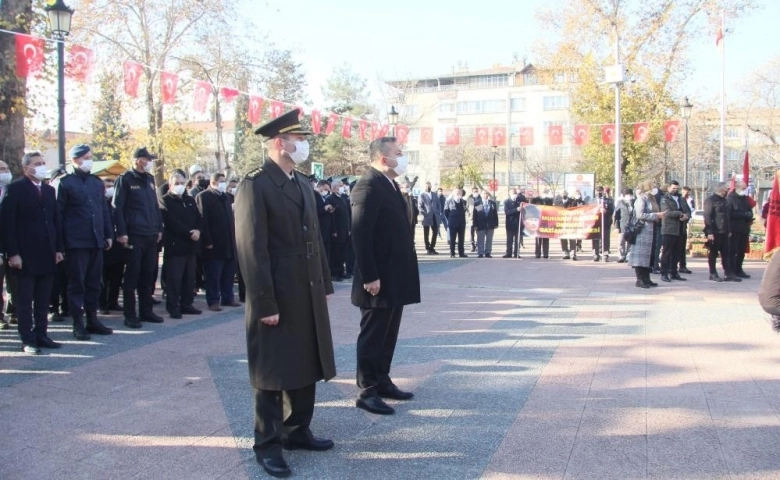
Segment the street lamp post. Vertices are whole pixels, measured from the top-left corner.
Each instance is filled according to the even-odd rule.
[[[394,105],[392,105],[388,116],[390,127],[391,125],[391,136],[395,136],[396,125],[397,123],[399,114],[396,110]]]
[[[691,116],[693,106],[689,101],[688,97],[685,97],[684,102],[681,106],[681,113],[684,120],[684,161],[683,182],[684,186],[688,186],[688,172],[689,150],[689,120]]]
[[[63,0],[57,0],[53,4],[49,4],[45,8],[53,35],[57,40],[58,76],[58,114],[59,118],[58,127],[58,154],[60,166],[64,168],[66,163],[65,152],[65,100],[64,77],[64,38],[70,33],[71,25],[71,18],[74,12],[73,9],[64,4]]]
[[[496,145],[492,146],[493,162],[493,164],[492,185],[490,185],[494,197],[495,199],[495,194],[497,190],[496,169],[496,160],[498,147]]]

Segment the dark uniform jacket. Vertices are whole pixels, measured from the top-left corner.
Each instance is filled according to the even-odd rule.
[[[351,297],[353,305],[363,308],[386,308],[397,307],[420,302],[420,282],[418,264],[412,234],[412,227],[409,223],[406,204],[397,184],[375,168],[370,168],[368,172],[358,181],[351,194],[353,226],[352,241],[356,260]],[[380,293],[375,296],[368,293],[363,285],[380,279]]]
[[[105,240],[113,238],[113,228],[110,209],[105,200],[105,188],[103,182],[95,176],[77,169],[60,180],[57,192],[57,199],[59,211],[62,220],[63,240],[66,249],[101,249],[105,247]]]
[[[202,231],[202,217],[194,199],[185,193],[181,197],[168,192],[161,198],[161,208],[164,224],[163,237],[164,253],[165,257],[196,255],[199,251],[200,241],[193,241],[190,232],[196,230]]]
[[[412,227],[416,226],[418,222],[417,217],[418,219],[419,212],[417,204],[419,202],[413,196],[408,193],[402,193],[403,198],[406,205],[407,214],[409,222]]]
[[[481,204],[475,205],[472,216],[474,225],[477,230],[494,229],[498,227],[498,214],[496,204],[493,200],[488,200],[487,203],[489,206],[488,212],[485,214],[485,200],[482,200]]]
[[[127,251],[122,245],[114,241],[111,248],[103,252],[103,260],[104,266],[109,266],[119,264],[124,262]],[[114,219],[114,211],[111,198],[104,200],[109,210],[111,218]],[[115,241],[115,238],[112,225],[112,237]]]
[[[456,230],[466,224],[466,217],[467,199],[461,199],[461,201],[457,201],[457,197],[452,196],[448,199],[445,205],[444,212],[447,222],[448,228]]]
[[[231,200],[228,195],[210,188],[198,194],[195,199],[202,218],[202,228],[200,241],[202,246],[200,255],[205,259],[211,259],[228,260],[236,257],[234,214]],[[213,248],[205,248],[210,246]]]
[[[519,230],[520,214],[521,213],[518,209],[526,200],[524,196],[519,193],[516,199],[508,198],[504,201],[504,212],[506,217],[505,230],[514,232]]]
[[[604,196],[600,199],[596,196],[592,201],[592,205],[598,205],[602,203],[606,213],[603,214],[603,219],[605,231],[608,231],[611,227],[615,210],[615,204],[612,198]],[[599,226],[601,222],[601,219],[599,219]]]
[[[22,270],[8,269],[23,276],[33,276],[55,274],[55,253],[65,251],[61,235],[61,223],[54,188],[42,183],[40,191],[27,176],[8,184],[6,195],[2,202],[0,217],[2,218],[7,258],[19,255],[22,260]]]
[[[753,210],[748,202],[748,198],[743,195],[739,195],[735,192],[732,192],[727,195],[727,199],[729,208],[730,224],[731,228],[730,233],[737,235],[750,235],[750,228],[754,218]]]
[[[672,235],[677,236],[681,235],[684,231],[685,222],[679,219],[684,215],[690,217],[691,214],[686,201],[681,195],[675,198],[671,195],[667,193],[661,199],[660,207],[661,211],[666,212],[662,220],[661,231],[661,235]]]
[[[336,375],[334,356],[326,296],[334,291],[318,223],[314,192],[306,176],[295,171],[295,182],[273,161],[267,159],[261,168],[249,173],[239,184],[235,205],[236,231],[238,261],[246,286],[246,315],[248,358],[251,382],[254,388],[268,390],[286,390],[302,388],[323,379],[328,380]],[[279,323],[275,326],[264,325],[259,319],[279,314]]]
[[[334,206],[334,211],[332,215],[333,220],[330,241],[336,243],[343,243],[347,242],[349,232],[350,214],[342,198],[334,193],[331,193],[326,200],[328,205]]]
[[[332,235],[334,228],[334,221],[333,214],[325,210],[327,204],[327,197],[322,196],[319,192],[315,192],[315,197],[317,208],[317,214],[322,238],[324,242],[330,242],[332,239],[331,235]]]
[[[162,219],[159,207],[159,203],[154,184],[154,178],[151,174],[138,172],[132,168],[118,177],[115,183],[115,193],[113,202],[114,210],[114,221],[117,237],[129,235],[152,236],[162,232]]]
[[[553,199],[549,198],[543,198],[539,196],[531,198],[529,203],[536,205],[545,205],[552,206],[553,204]]]
[[[725,197],[721,197],[717,194],[713,194],[705,199],[703,211],[704,223],[704,231],[705,235],[716,234],[726,234],[730,232],[730,211],[728,201]]]
[[[556,197],[554,202],[554,206],[557,206],[565,208],[570,208],[579,206],[585,203],[580,200],[577,200],[572,197],[569,197],[565,199],[562,197]]]

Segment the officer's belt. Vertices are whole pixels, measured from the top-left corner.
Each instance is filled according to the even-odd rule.
[[[304,245],[282,248],[269,250],[269,256],[273,258],[305,256],[309,259],[314,253],[314,242],[308,242]]]

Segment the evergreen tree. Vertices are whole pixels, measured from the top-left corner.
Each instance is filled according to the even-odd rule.
[[[129,131],[122,118],[122,109],[121,100],[118,91],[121,80],[118,73],[110,72],[103,74],[100,78],[100,97],[95,104],[92,125],[92,135],[91,144],[94,155],[101,160],[121,160],[123,155],[128,155],[127,143],[129,136]]]

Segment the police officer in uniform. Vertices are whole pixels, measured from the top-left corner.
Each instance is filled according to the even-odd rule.
[[[157,244],[162,239],[162,219],[152,173],[156,156],[149,152],[145,146],[134,151],[134,167],[119,176],[115,183],[114,210],[117,242],[129,251],[126,260],[126,267],[123,285],[123,296],[124,324],[130,328],[142,328],[141,321],[152,323],[162,323],[163,319],[153,312],[152,293],[156,279],[155,274],[158,258]],[[136,314],[136,289],[138,293],[139,315]]]
[[[268,157],[261,167],[249,173],[239,185],[234,208],[238,261],[246,283],[246,314],[248,359],[251,382],[255,392],[255,439],[253,447],[257,460],[270,475],[278,477],[289,476],[291,471],[282,454],[282,449],[330,450],[334,445],[331,440],[315,437],[309,427],[313,415],[316,382],[333,378],[336,372],[326,296],[334,291],[319,228],[315,194],[307,177],[294,169],[308,159],[309,146],[305,136],[311,134],[300,126],[297,110],[293,110],[259,127],[254,133],[264,136]]]

